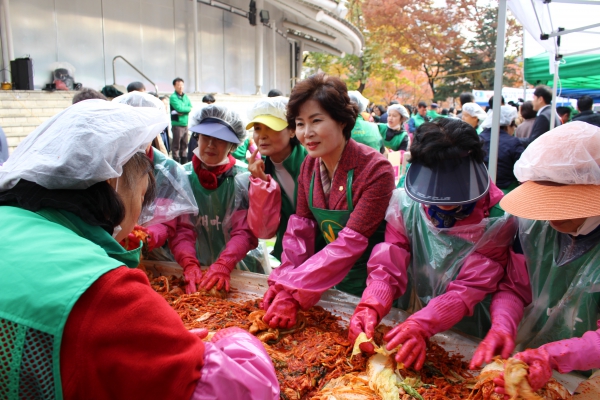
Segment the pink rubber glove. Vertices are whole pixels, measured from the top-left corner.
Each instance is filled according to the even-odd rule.
[[[275,236],[280,223],[281,211],[281,191],[280,187],[275,180],[270,175],[266,175],[267,181],[251,176],[250,179],[249,195],[248,224],[252,232],[257,238],[264,239],[269,239]]]
[[[242,209],[233,213],[231,217],[231,224],[230,237],[225,246],[218,259],[215,263],[219,262],[230,267],[230,271],[234,269],[236,264],[244,258],[249,251],[255,249],[258,245],[258,240],[252,233],[248,225],[247,216],[248,210]]]
[[[296,323],[296,317],[299,307],[298,303],[293,297],[284,291],[280,291],[276,296],[266,313],[263,319],[271,328],[283,328],[288,329],[293,327]]]
[[[409,318],[405,322],[398,325],[387,333],[383,338],[387,343],[386,348],[390,351],[402,345],[395,358],[398,363],[403,363],[405,367],[409,367],[414,364],[414,369],[418,371],[421,369],[424,363],[426,354],[426,341],[429,337],[426,331],[419,323],[414,321]]]
[[[269,286],[268,290],[266,292],[263,297],[263,299],[260,303],[260,308],[266,311],[267,311],[270,306],[275,298],[278,292],[273,286]]]
[[[205,274],[200,283],[200,287],[206,290],[210,290],[215,284],[217,290],[221,290],[225,289],[226,292],[229,292],[230,288],[230,275],[233,268],[218,260],[218,261],[211,265],[208,270]],[[235,267],[235,264],[232,266]]]
[[[514,342],[517,332],[517,327],[523,315],[524,306],[520,297],[510,292],[500,292],[494,294],[490,309],[492,320],[492,327],[477,349],[470,364],[470,369],[475,369],[481,366],[484,362],[489,363],[495,355],[499,354],[504,359],[508,358],[516,346]]]
[[[183,266],[184,279],[186,283],[186,293],[190,294],[197,292],[196,285],[201,283],[202,279],[202,272],[200,268],[200,264],[197,259],[190,258]]]
[[[374,333],[375,328],[390,310],[392,306],[393,298],[392,290],[387,283],[380,281],[374,281],[366,288],[362,295],[361,300],[356,308],[350,321],[348,338],[353,343],[360,333],[364,332],[368,338],[372,338]]]
[[[169,229],[166,225],[160,224],[157,224],[147,227],[147,230],[149,234],[147,241],[148,246],[148,250],[151,251],[155,249],[163,246],[166,242],[168,238],[169,234]]]
[[[201,376],[190,400],[238,399],[261,400],[269,399],[278,400],[280,389],[273,365],[261,342],[250,334],[238,328],[228,328],[216,333],[211,342],[205,343],[204,365],[201,370]]]
[[[546,350],[542,347],[535,349],[528,349],[521,353],[517,353],[514,357],[524,362],[529,365],[529,369],[527,378],[533,391],[536,391],[542,388],[552,376],[552,370],[556,369],[556,365]]]
[[[368,238],[345,226],[339,233],[337,238],[307,260],[301,265],[294,268],[289,267],[282,270],[279,266],[269,278],[269,284],[274,286],[277,291],[285,291],[293,296],[303,310],[307,310],[318,302],[324,292],[342,281],[354,264],[367,248]]]

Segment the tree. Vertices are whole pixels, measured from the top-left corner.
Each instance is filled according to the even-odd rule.
[[[469,16],[469,11],[475,4],[476,0],[446,0],[446,7],[435,6],[433,0],[365,0],[363,6],[363,13],[367,27],[372,34],[372,39],[376,40],[379,46],[385,46],[390,49],[389,55],[398,60],[406,69],[419,70],[425,73],[432,93],[436,97],[436,87],[438,83],[448,72],[449,64],[455,57],[462,57],[461,52],[466,40],[461,33],[462,24]]]

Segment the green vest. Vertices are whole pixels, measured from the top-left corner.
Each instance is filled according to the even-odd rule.
[[[410,199],[403,189],[397,189],[391,201],[398,201],[407,235],[411,243],[411,259],[408,271],[408,283],[406,292],[398,301],[398,306],[411,313],[415,312],[426,306],[430,300],[444,293],[449,283],[456,279],[466,258],[474,252],[476,248],[493,241],[497,233],[508,223],[510,218],[514,218],[495,207],[490,211],[490,217],[483,219],[479,224],[442,229],[434,227],[425,213],[421,204]],[[472,316],[465,317],[454,328],[483,339],[491,325],[491,317],[489,311],[492,296],[488,296],[482,302],[476,305]]]
[[[36,398],[63,399],[60,369],[60,351],[64,327],[73,307],[83,293],[103,274],[125,264],[132,268],[138,267],[140,248],[127,253],[103,228],[91,226],[69,212],[50,209],[44,209],[35,213],[16,207],[0,206],[0,229],[2,240],[0,246],[0,268],[3,282],[0,292],[0,336],[11,344],[11,348],[0,346],[0,360],[3,364],[6,356],[8,367],[3,365],[0,371],[0,399],[20,399],[25,391]],[[37,370],[34,374],[31,369]]]
[[[526,308],[517,336],[517,343],[524,348],[536,348],[546,343],[574,337],[580,337],[587,331],[597,329],[597,321],[600,317],[600,244],[593,245],[567,262],[557,261],[569,251],[570,245],[560,244],[560,235],[565,239],[568,235],[562,234],[551,227],[547,221],[533,221],[519,218],[519,237],[527,263],[533,295],[532,304]]]
[[[248,210],[248,201],[249,173],[243,171],[237,166],[233,167],[231,176],[226,177],[216,189],[210,190],[203,187],[200,183],[197,175],[193,168],[192,163],[188,163],[183,167],[190,173],[189,180],[199,209],[198,216],[190,215],[197,234],[196,246],[197,258],[202,266],[210,266],[217,260],[229,240],[232,227],[232,216],[237,210]],[[237,263],[237,269],[254,272],[264,273],[261,261],[261,252],[255,249],[250,251],[245,258]]]
[[[244,163],[248,163],[247,162],[246,154],[249,147],[249,143],[250,143],[249,139],[247,139],[237,147],[235,151],[230,154],[236,159]]]
[[[347,198],[348,210],[336,210],[320,209],[313,206],[314,172],[312,176],[309,192],[309,207],[318,224],[319,229],[326,244],[333,242],[337,238],[339,233],[345,226],[348,221],[353,210],[352,194],[353,170],[349,170],[347,177]],[[385,232],[386,222],[382,221],[374,234],[368,238],[368,244],[367,248],[355,263],[344,279],[334,288],[360,297],[366,286],[366,280],[368,275],[367,266],[368,260],[375,245],[385,241]]]
[[[375,124],[364,120],[364,119],[360,113],[357,117],[355,125],[351,133],[351,137],[357,142],[368,146],[374,149],[379,152],[382,149],[383,143],[381,136]]]
[[[272,254],[276,258],[280,261],[283,248],[282,245],[283,237],[287,229],[289,218],[296,213],[296,204],[298,184],[298,178],[300,174],[300,170],[307,153],[306,149],[301,144],[296,144],[293,148],[291,153],[283,163],[283,166],[295,180],[294,199],[293,203],[281,188],[281,211],[280,221],[276,236],[276,242]],[[281,187],[281,182],[275,173],[275,169],[270,159],[266,157],[265,162],[265,173],[270,174],[278,183]]]
[[[386,148],[396,151],[399,149],[401,144],[404,139],[408,134],[406,131],[402,131],[400,134],[396,135],[390,140],[386,140],[386,135],[389,128],[386,124],[380,123],[377,124],[381,137]]]
[[[427,116],[432,120],[442,117],[443,116],[436,112],[438,111],[430,110],[429,109],[426,113]]]

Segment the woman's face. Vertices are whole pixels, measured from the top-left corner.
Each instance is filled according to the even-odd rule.
[[[576,232],[579,227],[585,222],[587,218],[577,218],[579,219],[557,220],[550,221],[550,225],[556,230],[562,233],[567,233]]]
[[[126,238],[133,230],[139,219],[142,209],[145,195],[148,188],[149,180],[147,174],[144,175],[132,181],[135,183],[133,188],[129,188],[126,183],[128,180],[125,175],[117,179],[113,179],[109,180],[109,184],[116,190],[124,205],[125,209],[125,216],[120,225],[122,229],[115,238],[119,242]]]
[[[282,157],[285,159],[291,152],[290,140],[294,137],[294,132],[287,128],[281,131],[276,131],[261,123],[255,123],[254,128],[253,139],[259,150],[262,155],[271,157],[276,162],[282,162],[278,160]]]
[[[381,112],[379,108],[380,107],[375,106],[373,109],[374,114],[377,116],[381,116]]]
[[[307,149],[309,156],[316,158],[327,156],[344,146],[345,140],[343,133],[344,124],[335,120],[323,109],[318,101],[311,99],[302,104],[299,111],[299,115],[295,118],[296,128],[296,136],[302,145]]]
[[[206,135],[200,134],[198,146],[201,160],[206,164],[211,165],[217,165],[224,161],[227,157],[231,149],[232,144],[226,141]]]
[[[395,110],[388,110],[388,125],[392,127],[394,127],[400,125],[402,120],[400,113]]]
[[[472,127],[477,128],[479,121],[479,119],[470,115],[464,111],[462,113],[462,120],[467,123],[471,125]]]

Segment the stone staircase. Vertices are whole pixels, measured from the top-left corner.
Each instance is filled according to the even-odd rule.
[[[42,123],[48,119],[71,105],[73,96],[76,92],[57,91],[53,92],[36,91],[0,90],[0,125],[3,129],[7,137],[10,153],[30,133]],[[215,94],[216,102],[227,106],[239,112],[245,118],[247,109],[261,96],[249,95],[239,95]],[[203,94],[187,94],[195,107],[201,107]]]

